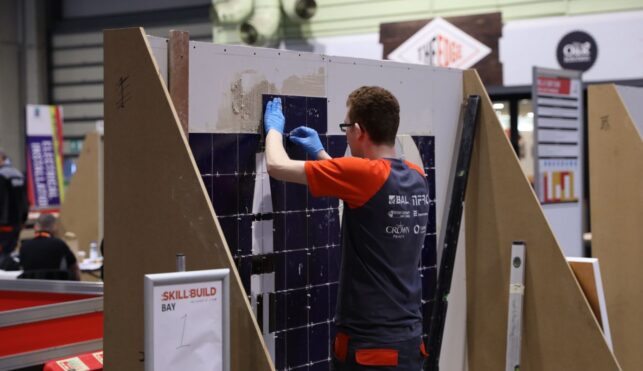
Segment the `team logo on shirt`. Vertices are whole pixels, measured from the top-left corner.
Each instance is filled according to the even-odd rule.
[[[406,195],[389,195],[389,205],[407,205],[410,203]]]
[[[411,211],[405,210],[389,210],[387,214],[389,218],[410,218],[411,215]]]
[[[415,206],[428,205],[430,201],[428,194],[418,194],[414,195],[411,195],[411,197],[412,205]]]
[[[392,235],[392,237],[397,239],[402,238],[406,235],[410,233],[411,229],[409,226],[402,224],[396,224],[398,225],[390,226],[386,226],[385,230],[388,235]]]

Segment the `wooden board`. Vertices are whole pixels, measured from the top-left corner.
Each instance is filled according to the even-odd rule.
[[[187,135],[189,131],[189,58],[189,33],[184,31],[172,30],[171,29],[168,42],[168,85],[172,101],[179,117],[183,131]]]
[[[595,85],[589,87],[588,98],[589,167],[592,246],[593,255],[599,259],[601,264],[608,314],[615,354],[625,370],[639,370],[643,364],[643,294],[643,227],[643,142],[614,85]]]
[[[526,261],[521,370],[618,370],[619,366],[603,337],[599,326],[551,231],[533,191],[520,167],[518,160],[495,115],[490,101],[476,72],[471,70],[464,72],[464,95],[480,94],[483,98],[466,199],[466,229],[468,360],[470,370],[504,370],[506,344],[510,257],[512,240],[524,240],[527,248]]]
[[[70,246],[75,252],[84,251],[89,257],[89,245],[93,240],[100,244],[100,237],[102,219],[101,210],[102,197],[100,186],[102,179],[102,136],[97,133],[90,133],[85,137],[83,148],[76,164],[78,169],[72,178],[67,190],[65,199],[61,207],[60,216],[60,223],[62,228],[61,235],[67,232],[76,234],[76,243],[71,242]]]
[[[186,256],[188,270],[231,268],[230,294],[231,298],[231,369],[237,371],[274,369],[239,281],[239,277],[202,182],[167,89],[159,75],[158,68],[142,28],[119,30],[107,30],[104,35],[105,74],[104,79],[105,101],[105,338],[106,370],[143,370],[143,275],[149,273],[171,272],[175,270],[175,254],[182,251]]]

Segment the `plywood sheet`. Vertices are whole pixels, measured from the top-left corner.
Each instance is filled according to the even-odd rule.
[[[77,162],[77,170],[72,178],[66,193],[65,199],[61,207],[60,218],[63,233],[70,232],[76,234],[76,243],[70,243],[70,247],[77,251],[84,251],[89,257],[89,244],[93,241],[99,243],[102,218],[100,208],[102,195],[100,189],[99,184],[102,179],[101,169],[102,153],[102,136],[97,133],[89,133],[85,138],[82,150]]]
[[[600,261],[614,349],[617,358],[625,370],[639,370],[643,364],[643,315],[643,271],[640,266],[643,261],[643,181],[643,141],[614,85],[595,85],[589,87],[589,104],[588,113],[590,196],[592,241],[592,253]]]
[[[466,199],[467,291],[468,363],[471,370],[504,370],[506,342],[510,255],[512,240],[523,240],[526,244],[526,261],[521,370],[618,370],[619,366],[603,337],[599,326],[556,241],[537,200],[493,111],[491,103],[475,71],[465,71],[464,86],[465,95],[477,94],[483,97]]]
[[[143,275],[149,273],[169,272],[175,270],[175,254],[182,251],[186,256],[188,270],[231,268],[230,288],[231,370],[274,370],[243,291],[239,278],[190,150],[185,136],[142,29],[111,30],[104,33],[105,57],[105,247],[105,365],[107,370],[143,370]]]

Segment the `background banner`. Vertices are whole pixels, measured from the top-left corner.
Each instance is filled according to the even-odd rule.
[[[62,158],[62,107],[45,105],[27,105],[26,112],[26,138],[27,160],[27,178],[28,193],[30,204],[36,209],[57,209],[62,203],[64,196]]]

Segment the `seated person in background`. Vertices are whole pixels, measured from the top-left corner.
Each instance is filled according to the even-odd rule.
[[[56,217],[50,214],[42,214],[37,220],[35,227],[35,238],[24,242],[21,246],[19,256],[21,265],[24,271],[23,278],[60,279],[65,279],[64,276],[72,280],[80,280],[80,272],[76,258],[66,243],[60,239],[55,237],[57,229],[57,221]]]

